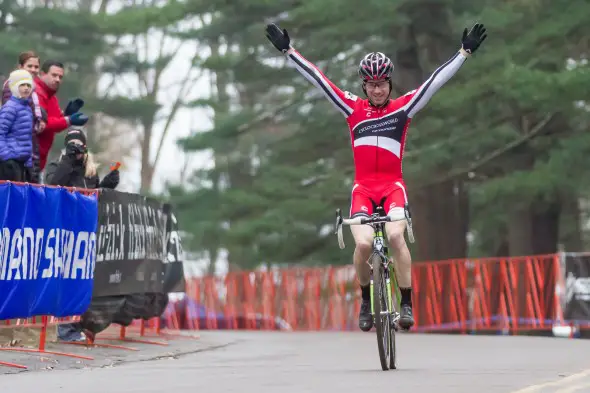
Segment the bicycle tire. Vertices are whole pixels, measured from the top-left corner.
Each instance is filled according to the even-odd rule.
[[[390,315],[381,315],[381,311],[387,311],[387,297],[385,287],[385,281],[383,278],[383,268],[381,258],[375,254],[372,257],[371,263],[373,267],[373,294],[374,302],[375,324],[379,356],[381,365],[383,371],[387,371],[389,369],[388,364],[389,353],[391,348],[391,338]]]
[[[390,331],[389,344],[390,342],[389,359],[389,369],[393,369],[391,370],[397,369],[397,367],[396,360],[397,362],[396,353],[396,339],[395,330],[393,326],[390,326],[389,333]]]
[[[395,332],[396,330],[393,324],[393,316],[390,322],[392,322],[390,329],[390,340],[389,363],[389,368],[393,370],[397,369],[396,344],[396,336]],[[399,309],[398,304],[398,292],[399,292],[396,275],[395,269],[390,269],[390,276],[393,283],[392,294],[392,298],[393,310],[390,310],[391,313],[398,312]]]

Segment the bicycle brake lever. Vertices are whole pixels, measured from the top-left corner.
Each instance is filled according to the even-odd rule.
[[[404,209],[404,213],[407,221],[407,225],[406,230],[408,235],[408,239],[410,243],[414,243],[415,241],[412,224],[411,213],[409,209],[409,206],[406,202]]]
[[[337,236],[340,249],[344,249],[345,247],[342,230],[343,219],[341,214],[341,210],[337,208],[336,213],[336,229],[335,233]]]
[[[335,233],[333,234],[338,234],[339,227],[342,225],[343,221],[340,209],[336,209],[336,218],[335,229]]]

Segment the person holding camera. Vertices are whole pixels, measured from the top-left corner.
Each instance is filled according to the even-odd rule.
[[[65,140],[65,154],[62,155],[57,162],[50,163],[47,167],[45,175],[45,183],[49,185],[53,185],[91,189],[100,188],[108,188],[112,189],[116,188],[119,182],[119,171],[116,169],[110,172],[100,181],[97,171],[98,166],[94,159],[93,155],[88,150],[86,143],[86,136],[81,128],[72,127],[67,133]]]
[[[45,176],[46,184],[51,185],[91,189],[100,188],[106,188],[115,189],[119,182],[119,173],[118,169],[113,170],[100,181],[97,172],[98,165],[94,161],[93,155],[89,152],[87,147],[86,136],[80,128],[71,128],[66,135],[65,140],[65,154],[62,155],[57,162],[51,162],[47,167]],[[59,340],[69,342],[87,342],[87,336],[84,331],[82,322],[63,324],[58,325],[57,334]]]

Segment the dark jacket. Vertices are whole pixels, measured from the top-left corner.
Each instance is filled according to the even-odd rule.
[[[29,99],[22,99],[12,96],[0,109],[0,160],[5,161],[13,159],[24,163],[28,167],[32,167],[33,144],[32,140],[33,124],[33,114],[29,104]]]
[[[103,188],[109,188],[114,189],[118,184],[118,180],[114,182],[109,175],[105,176],[101,182],[98,176],[85,177],[85,168],[82,162],[78,161],[67,155],[62,155],[58,161],[48,164],[45,173],[45,184],[69,187],[73,187],[90,189]]]
[[[99,179],[97,175],[90,177],[85,177],[85,167],[81,162],[77,161],[63,154],[57,162],[51,162],[47,167],[45,173],[45,184],[52,185],[83,188],[90,189],[94,189],[99,187]]]

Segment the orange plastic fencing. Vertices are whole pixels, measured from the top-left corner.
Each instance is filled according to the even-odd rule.
[[[477,331],[516,333],[522,330],[550,330],[555,322],[563,319],[556,287],[562,275],[558,255],[546,255],[520,258],[486,259],[466,259],[413,264],[413,301],[416,324],[413,331],[430,332],[454,332],[465,333]],[[196,329],[343,330],[357,330],[360,293],[353,266],[316,268],[294,268],[262,272],[230,272],[224,277],[209,276],[187,280],[187,295],[190,300],[173,311],[169,308],[163,317],[166,325],[173,328]]]
[[[478,330],[490,330],[516,333],[520,330],[551,329],[554,321],[562,319],[559,306],[559,299],[555,294],[556,283],[561,274],[558,255],[496,259],[462,260],[417,264],[413,269],[417,325],[419,330],[457,330],[464,332]]]
[[[166,326],[177,328],[200,329],[264,329],[269,330],[282,329],[281,319],[294,330],[318,330],[323,329],[346,330],[350,328],[348,324],[360,307],[357,294],[357,286],[353,283],[354,270],[347,267],[343,268],[290,269],[267,272],[232,272],[223,277],[208,276],[203,278],[187,280],[187,296],[205,308],[198,310],[188,305],[180,312],[168,312],[164,314]]]

